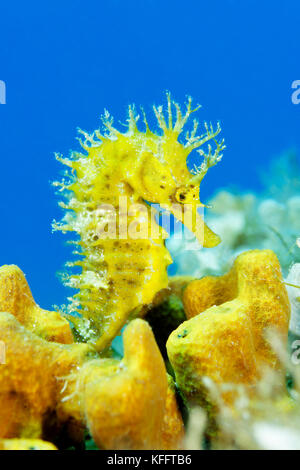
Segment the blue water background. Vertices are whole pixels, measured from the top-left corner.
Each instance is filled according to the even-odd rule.
[[[0,149],[1,167],[0,200],[1,220],[0,243],[0,264],[18,264],[25,273],[38,303],[46,308],[63,303],[70,292],[62,286],[56,274],[70,255],[64,238],[60,233],[51,234],[51,220],[62,218],[50,182],[58,178],[62,169],[53,156],[54,151],[68,155],[69,148],[77,148],[75,127],[79,126],[89,131],[99,126],[99,116],[107,107],[116,118],[124,122],[127,104],[134,102],[143,105],[149,114],[152,103],[161,104],[165,90],[170,90],[175,99],[182,103],[187,93],[204,106],[198,118],[221,122],[227,148],[223,161],[209,173],[202,188],[202,200],[207,200],[218,188],[232,184],[244,189],[260,190],[258,169],[284,150],[300,145],[300,107],[291,103],[291,82],[300,78],[299,41],[300,0],[281,1],[251,0],[169,0],[43,1],[2,1],[0,9],[0,79],[5,81],[7,88],[7,105],[0,105]]]

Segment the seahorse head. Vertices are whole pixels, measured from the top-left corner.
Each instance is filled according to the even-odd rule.
[[[199,198],[201,181],[209,169],[221,160],[224,147],[224,140],[219,141],[215,139],[221,130],[218,123],[215,131],[212,126],[204,122],[204,133],[197,135],[198,121],[194,119],[192,131],[185,134],[185,139],[181,139],[184,127],[191,114],[200,108],[192,109],[190,97],[187,103],[184,114],[177,103],[171,101],[170,95],[167,93],[167,116],[165,117],[163,108],[153,106],[160,130],[160,134],[150,131],[148,124],[144,115],[144,121],[146,128],[146,132],[140,132],[137,127],[138,116],[134,113],[134,108],[129,109],[129,128],[135,137],[134,163],[124,172],[128,182],[141,197],[148,202],[160,204],[182,222],[195,234],[204,247],[211,247],[217,245],[220,241],[219,237],[206,226],[198,212],[199,206],[203,206]],[[195,148],[203,160],[199,165],[189,169],[188,164],[188,157]],[[207,144],[207,152],[199,148],[209,141],[214,141],[214,151],[210,143]],[[190,217],[186,216],[184,221],[184,209],[187,213],[190,209]],[[176,113],[175,120],[173,114],[173,106]]]
[[[203,206],[199,198],[200,184],[208,169],[221,160],[225,141],[215,139],[221,130],[219,124],[214,131],[211,124],[204,123],[204,132],[198,135],[199,122],[194,118],[192,129],[182,138],[184,128],[189,118],[199,107],[192,109],[191,98],[189,98],[184,113],[176,102],[172,101],[167,92],[167,112],[161,106],[153,108],[157,119],[159,130],[151,131],[143,111],[144,129],[140,129],[138,125],[139,117],[134,107],[129,106],[128,129],[123,133],[113,126],[113,119],[106,110],[102,120],[106,130],[103,134],[97,130],[91,135],[81,131],[85,138],[81,144],[88,155],[72,153],[72,160],[57,158],[76,172],[76,181],[67,188],[73,191],[80,203],[72,200],[68,207],[74,210],[80,209],[88,203],[90,211],[92,202],[96,205],[103,195],[103,183],[110,191],[121,192],[121,185],[125,183],[136,199],[159,204],[170,212],[195,234],[198,240],[205,247],[213,247],[220,242],[220,238],[208,228],[198,212],[199,206]],[[202,163],[189,169],[188,159],[193,149],[199,152]],[[206,144],[206,152],[201,147]]]

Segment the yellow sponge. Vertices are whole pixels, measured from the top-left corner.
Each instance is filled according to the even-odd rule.
[[[269,250],[254,250],[240,254],[229,273],[219,278],[207,277],[201,280],[192,281],[184,291],[183,300],[188,320],[180,325],[170,336],[167,343],[168,355],[176,374],[176,379],[180,387],[191,401],[202,402],[205,397],[202,380],[205,375],[218,383],[239,383],[253,385],[258,377],[261,364],[278,367],[278,361],[265,337],[266,329],[272,327],[285,339],[287,338],[290,310],[290,306],[279,263],[275,254]]]
[[[0,440],[0,450],[58,450],[52,443],[48,442],[38,439],[19,439],[6,439]]]
[[[30,289],[23,273],[18,266],[12,265],[5,265],[0,268],[0,311],[10,313],[16,317],[18,321],[36,334],[49,341],[53,341],[68,344],[73,342],[73,336],[68,321],[61,316],[57,312],[42,310],[34,301]]]

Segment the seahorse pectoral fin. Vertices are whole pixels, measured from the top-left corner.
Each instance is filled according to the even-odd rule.
[[[175,218],[181,222],[184,226],[194,234],[198,242],[205,248],[211,248],[217,246],[221,241],[220,237],[211,230],[205,223],[202,216],[199,214],[198,209],[204,205],[198,204],[171,204],[165,205],[164,203],[164,208],[166,208],[169,212],[173,214]]]

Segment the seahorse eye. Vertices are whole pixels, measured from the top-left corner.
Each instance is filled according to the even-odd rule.
[[[181,203],[185,201],[187,196],[185,187],[184,189],[182,188],[180,188],[176,191],[175,196],[176,201],[181,202]]]

